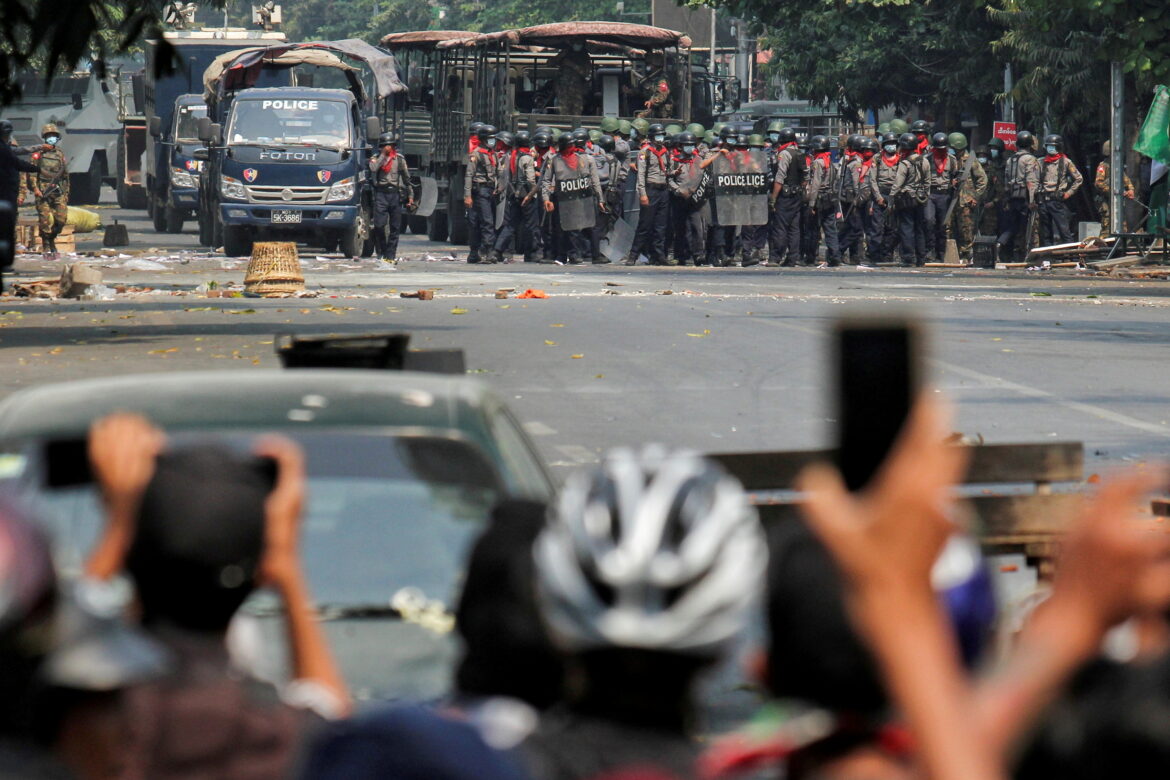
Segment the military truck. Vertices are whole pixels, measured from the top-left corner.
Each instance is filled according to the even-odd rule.
[[[56,124],[62,135],[60,144],[66,155],[70,174],[70,200],[77,204],[98,203],[102,183],[113,183],[111,176],[121,129],[115,99],[116,87],[113,81],[100,78],[95,71],[56,75],[47,82],[42,74],[29,73],[19,77],[22,94],[20,101],[4,108],[2,116],[13,123],[15,141],[22,146],[41,143],[41,128],[46,124]]]
[[[204,95],[208,114],[200,121],[199,138],[206,148],[195,150],[195,157],[205,162],[200,182],[200,243],[223,247],[226,255],[249,255],[254,240],[272,238],[297,241],[355,257],[369,254],[372,194],[367,162],[381,127],[386,99],[404,90],[392,56],[358,39],[340,41],[300,43],[245,49],[218,57],[204,73]],[[265,80],[283,79],[289,86],[267,86]]]
[[[489,122],[501,129],[531,131],[543,125],[564,130],[574,127],[598,128],[604,116],[632,119],[645,100],[637,85],[646,72],[646,53],[663,55],[663,71],[673,94],[673,116],[652,120],[670,124],[710,120],[714,104],[713,80],[707,79],[705,67],[689,62],[690,39],[682,33],[649,26],[616,22],[566,22],[484,34],[468,34],[455,31],[419,31],[386,35],[380,43],[404,63],[409,91],[392,103],[394,113],[389,121],[403,129],[403,150],[412,168],[420,172],[421,189],[416,221],[426,217],[428,237],[460,244],[467,242],[467,225],[462,200],[462,185],[468,154],[468,124],[474,120]],[[560,53],[578,43],[590,54],[592,77],[584,92],[583,115],[562,114],[554,93]]]

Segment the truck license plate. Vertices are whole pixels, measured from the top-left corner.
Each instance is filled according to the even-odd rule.
[[[274,210],[271,214],[271,223],[286,224],[294,224],[301,223],[302,219],[302,212],[294,210]]]

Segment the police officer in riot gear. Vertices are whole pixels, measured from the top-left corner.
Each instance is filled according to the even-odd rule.
[[[467,215],[469,230],[469,246],[468,263],[493,262],[496,233],[495,226],[495,194],[497,187],[498,164],[495,147],[497,129],[490,125],[482,125],[475,131],[476,144],[470,153],[466,169],[464,192],[464,205],[468,210]]]
[[[1028,130],[1018,132],[1016,142],[1017,152],[1005,162],[1004,178],[1007,200],[997,242],[996,261],[1007,260],[1012,249],[1022,260],[1027,255],[1031,240],[1029,228],[1030,216],[1037,209],[1040,181],[1040,163],[1031,151],[1034,144],[1034,136]]]
[[[410,211],[414,208],[415,196],[409,169],[404,157],[397,153],[398,136],[392,132],[385,132],[378,137],[379,154],[368,161],[373,181],[373,240],[375,253],[383,260],[396,262],[399,236],[404,210]]]
[[[1049,134],[1044,138],[1045,154],[1041,161],[1038,213],[1040,224],[1041,241],[1044,246],[1072,241],[1071,214],[1067,202],[1083,185],[1083,176],[1077,168],[1064,154],[1063,138],[1057,134]]]
[[[814,222],[811,253],[811,260],[816,261],[821,235],[825,242],[827,266],[834,267],[840,264],[840,250],[838,242],[839,206],[836,175],[837,171],[831,159],[831,143],[828,137],[820,134],[810,139],[810,147],[813,157],[807,196],[807,206]]]
[[[916,151],[920,154],[924,154],[929,146],[930,142],[931,124],[925,120],[920,119],[914,121],[910,126],[910,132],[916,136]]]
[[[667,226],[667,211],[669,197],[667,175],[670,160],[668,151],[665,146],[666,135],[664,125],[656,123],[648,127],[649,144],[641,149],[637,156],[636,190],[641,208],[633,245],[625,262],[626,265],[635,265],[640,254],[646,254],[652,264],[665,265],[665,237]]]
[[[801,210],[803,191],[806,178],[805,156],[798,146],[795,131],[787,126],[776,130],[777,157],[773,184],[770,198],[771,212],[769,227],[769,262],[774,265],[793,266],[799,260],[801,240]]]
[[[926,157],[929,173],[929,190],[925,213],[924,228],[928,260],[943,261],[946,249],[946,226],[945,221],[955,190],[959,169],[955,156],[948,151],[949,144],[946,133],[938,132],[931,137],[930,151]]]

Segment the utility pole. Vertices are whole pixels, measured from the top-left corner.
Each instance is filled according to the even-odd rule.
[[[1111,230],[1114,234],[1123,232],[1124,214],[1123,184],[1124,180],[1124,75],[1121,63],[1111,62],[1111,88],[1110,92],[1111,114],[1111,130],[1109,162],[1110,166],[1110,196]]]
[[[1015,116],[1014,99],[1012,96],[1013,86],[1013,76],[1010,62],[1005,64],[1004,69],[1004,88],[1003,121],[1015,124]]]

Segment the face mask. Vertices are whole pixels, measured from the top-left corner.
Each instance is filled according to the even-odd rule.
[[[1046,150],[1049,155],[1053,155],[1057,154],[1057,147],[1053,145],[1046,146]]]
[[[953,156],[957,156],[957,150],[953,149],[954,148],[949,148],[948,151],[948,155]]]
[[[779,133],[771,133],[767,136],[771,142],[775,143],[779,141]]]
[[[653,139],[656,144],[661,144],[665,142],[665,135],[656,135]]]
[[[994,149],[989,151],[992,159],[997,159],[999,156],[999,151]]]
[[[683,145],[682,149],[683,153],[688,155],[692,154],[695,150],[695,145]]]
[[[883,147],[884,151],[888,154],[894,154],[897,150],[897,146],[894,144],[888,144]]]
[[[986,164],[989,162],[988,158],[984,156],[979,156],[981,157],[977,157],[977,159],[980,163],[981,164]]]
[[[51,146],[56,146],[59,142],[59,137],[55,136],[50,136],[45,139],[45,143]]]

